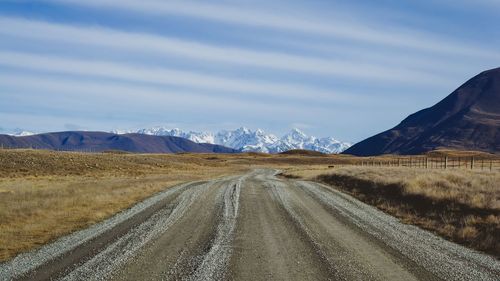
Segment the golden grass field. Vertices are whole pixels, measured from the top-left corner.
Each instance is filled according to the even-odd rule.
[[[284,155],[272,155],[256,153],[230,154],[140,154],[56,152],[37,150],[0,150],[0,261],[5,261],[22,252],[28,251],[62,236],[100,221],[152,195],[182,182],[207,179],[234,174],[240,174],[258,167],[271,167],[283,170],[285,174],[326,182],[406,221],[424,227],[455,241],[492,253],[498,253],[498,237],[499,226],[499,187],[500,177],[499,172],[450,170],[424,170],[412,168],[356,167],[352,163],[359,163],[359,159],[351,156],[292,153]],[[427,204],[429,197],[432,202],[456,202],[453,208],[433,209],[434,215],[421,212],[403,196],[396,199],[376,192],[395,186],[400,189],[403,195],[418,195],[417,199]],[[462,212],[462,206],[469,206],[474,213]],[[365,192],[363,185],[369,182],[372,192]],[[333,177],[317,177],[322,174],[337,175]],[[487,242],[480,244],[480,238]],[[343,183],[340,179],[350,179]],[[355,182],[354,188],[348,188]]]

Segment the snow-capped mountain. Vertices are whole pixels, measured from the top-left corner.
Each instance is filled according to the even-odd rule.
[[[152,127],[154,128],[142,129],[138,130],[133,133],[138,133],[151,135],[164,136],[173,136],[185,138],[197,143],[208,143],[215,144],[214,137],[212,133],[200,132],[192,132],[194,131],[184,132],[177,128],[172,129],[168,129],[161,127]]]
[[[300,130],[296,129],[292,129],[289,133],[285,135],[277,142],[270,148],[270,152],[277,153],[293,149],[304,149],[317,151],[325,153],[340,153],[346,149],[351,146],[351,143],[341,142],[331,137],[321,138],[317,138],[313,136],[308,136]]]
[[[308,136],[298,129],[294,129],[280,138],[272,134],[268,134],[260,129],[253,131],[247,128],[243,127],[233,130],[226,130],[218,132],[214,134],[210,132],[192,132],[194,131],[185,132],[179,129],[169,129],[162,127],[153,127],[153,128],[125,131],[115,130],[113,133],[121,134],[126,133],[137,133],[162,136],[173,136],[185,138],[198,143],[204,143],[217,144],[236,149],[245,152],[254,152],[277,153],[293,149],[305,149],[319,151],[325,153],[340,153],[348,148],[352,144],[339,141],[331,137],[321,138],[317,138],[313,136]]]
[[[276,136],[271,134],[267,134],[262,130],[259,129],[255,131],[252,131],[246,128],[242,127],[233,131],[224,131],[218,132],[215,136],[215,143],[243,151],[270,152],[269,148],[275,144],[279,140]]]

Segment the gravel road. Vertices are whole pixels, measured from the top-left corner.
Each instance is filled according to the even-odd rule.
[[[311,182],[279,179],[275,177],[276,171],[263,169],[240,176],[225,177],[206,182],[187,183],[164,191],[101,223],[62,238],[33,252],[23,254],[8,262],[0,264],[0,280],[500,280],[500,262],[491,257],[449,242],[416,227],[402,224],[398,220],[330,187]]]

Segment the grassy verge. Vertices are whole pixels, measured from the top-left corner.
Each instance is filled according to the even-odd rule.
[[[325,183],[340,189],[367,203],[401,219],[404,223],[413,224],[434,232],[450,240],[491,254],[500,258],[500,173],[475,171],[455,170],[433,170],[402,168],[344,167],[329,171],[313,169],[296,171],[290,175],[309,178]]]

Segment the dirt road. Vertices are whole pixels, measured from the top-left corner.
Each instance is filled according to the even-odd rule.
[[[9,262],[0,265],[0,280],[500,280],[500,261],[446,241],[416,227],[402,224],[398,220],[329,187],[315,183],[275,178],[275,170],[257,170],[249,174],[181,185],[161,193],[95,226],[60,239],[34,252],[21,255]]]

